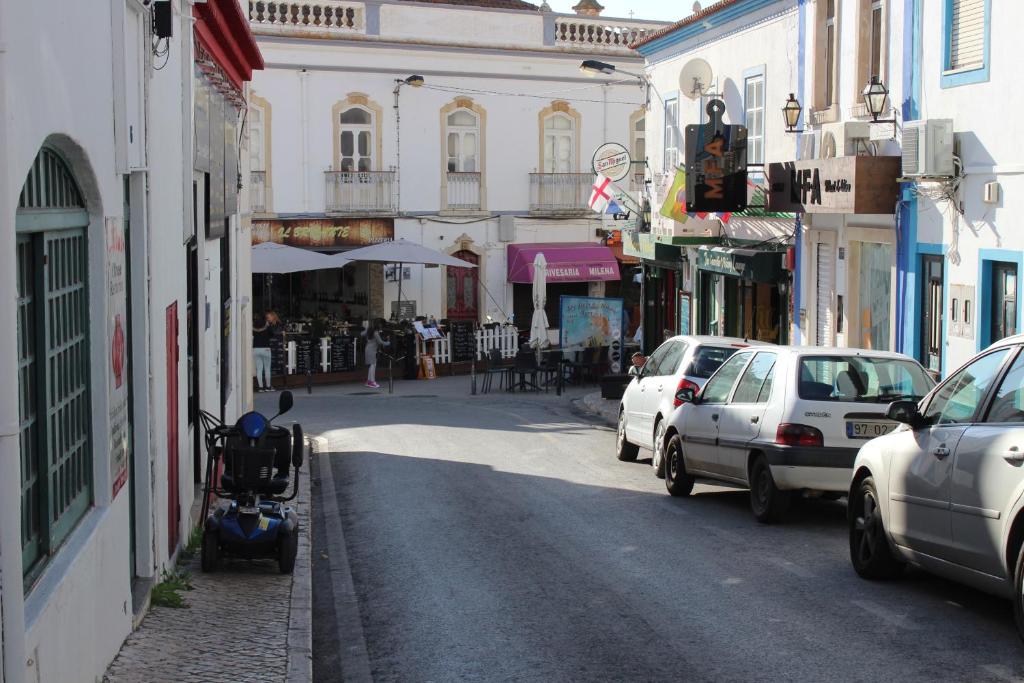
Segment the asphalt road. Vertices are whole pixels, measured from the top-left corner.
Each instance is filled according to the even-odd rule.
[[[314,673],[317,681],[341,680],[353,635],[345,624],[361,624],[369,667],[375,680],[596,680],[1007,681],[1024,679],[1024,646],[1017,638],[1009,603],[917,571],[892,583],[861,581],[849,565],[843,502],[805,501],[794,508],[786,525],[762,527],[750,515],[747,492],[699,485],[690,499],[671,499],[647,462],[621,464],[613,456],[614,432],[573,414],[568,399],[527,395],[469,397],[467,381],[458,378],[402,385],[397,396],[358,396],[354,388],[321,390],[314,396],[297,395],[294,417],[327,439],[329,452],[316,456],[321,480],[314,483]],[[357,600],[345,603],[330,563],[346,556]],[[328,466],[337,504],[323,501],[323,477]],[[335,618],[353,612],[357,604],[358,620]]]

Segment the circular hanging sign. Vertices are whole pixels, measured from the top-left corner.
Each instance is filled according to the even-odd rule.
[[[631,168],[631,160],[628,150],[622,145],[618,143],[605,143],[598,147],[593,157],[592,168],[596,174],[604,175],[614,181],[621,180],[629,175]]]

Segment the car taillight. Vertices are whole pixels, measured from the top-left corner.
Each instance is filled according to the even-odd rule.
[[[789,446],[820,447],[824,445],[822,432],[816,428],[805,425],[784,423],[779,425],[777,429],[776,439],[776,443]]]
[[[685,389],[691,389],[695,395],[700,391],[700,387],[695,383],[684,378],[679,383],[674,394],[673,407],[678,407],[684,403],[677,398],[679,392]]]

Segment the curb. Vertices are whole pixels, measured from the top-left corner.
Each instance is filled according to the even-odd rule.
[[[312,683],[312,623],[311,528],[311,500],[310,485],[311,457],[306,457],[306,467],[299,471],[299,495],[296,507],[300,522],[300,533],[298,541],[298,551],[293,578],[290,603],[286,654],[287,666],[286,683]]]
[[[573,401],[573,405],[580,411],[585,414],[600,421],[606,425],[616,427],[616,420],[615,413],[617,413],[618,406],[616,402],[606,400],[601,398],[599,392],[593,392]]]

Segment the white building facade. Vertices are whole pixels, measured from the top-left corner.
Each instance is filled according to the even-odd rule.
[[[411,268],[396,274],[380,265],[353,264],[343,269],[293,277],[290,286],[276,276],[270,299],[260,299],[261,280],[257,278],[256,300],[286,315],[309,315],[319,309],[339,318],[392,318],[401,286],[403,313],[477,322],[513,320],[528,329],[532,307],[529,284],[510,282],[509,245],[567,244],[599,246],[608,240],[602,228],[613,226],[587,207],[593,181],[592,154],[603,142],[619,142],[637,158],[636,176],[620,183],[623,191],[636,193],[643,178],[645,92],[636,78],[619,74],[592,79],[579,71],[582,59],[597,58],[636,72],[643,63],[626,45],[662,24],[550,13],[528,3],[383,1],[342,3],[326,1],[309,4],[316,21],[277,11],[270,3],[249,2],[249,19],[268,66],[253,82],[249,114],[261,123],[262,145],[251,146],[252,185],[265,202],[254,218],[254,241],[272,240],[329,252],[400,237],[478,264],[477,270]],[[556,329],[559,294],[619,295],[631,274],[624,265],[621,273],[591,282],[583,268],[548,286],[549,318]]]
[[[7,321],[0,344],[0,375],[10,389],[0,403],[0,465],[5,489],[0,533],[3,675],[5,681],[93,681],[100,677],[148,603],[148,591],[188,538],[197,460],[189,439],[189,387],[195,386],[198,406],[232,417],[248,404],[247,336],[237,330],[188,362],[188,301],[224,301],[219,282],[235,279],[249,256],[246,248],[188,281],[187,255],[191,243],[205,260],[221,246],[193,225],[193,94],[201,45],[214,50],[239,89],[259,59],[243,14],[233,1],[209,2],[196,9],[191,2],[142,3],[132,0],[84,4],[49,1],[0,4],[0,236],[7,254],[0,288]],[[220,215],[231,241],[249,243],[237,205]],[[236,287],[224,315],[232,319],[247,318],[241,288]],[[234,57],[223,49],[228,35],[243,42]],[[225,119],[240,118],[241,90]],[[209,326],[218,341],[224,326]],[[231,277],[215,277],[222,266]],[[223,373],[221,359],[233,359]]]

